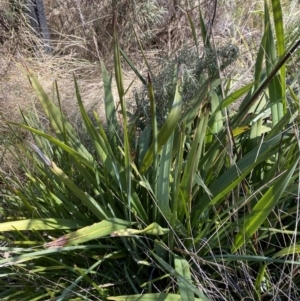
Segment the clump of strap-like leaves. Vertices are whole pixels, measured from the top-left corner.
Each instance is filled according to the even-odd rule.
[[[27,75],[37,95],[51,126],[51,133],[45,132],[39,125],[33,125],[24,113],[24,124],[9,123],[27,130],[33,135],[34,143],[18,146],[34,167],[35,171],[25,170],[27,179],[25,183],[0,175],[0,179],[7,185],[2,195],[5,220],[0,223],[1,238],[7,245],[0,248],[0,295],[3,300],[25,299],[30,300],[103,300],[159,301],[266,300],[300,300],[298,270],[299,236],[297,236],[299,216],[299,99],[291,89],[291,101],[286,100],[286,70],[283,65],[295,54],[300,42],[296,41],[289,46],[284,44],[282,20],[278,20],[274,31],[270,26],[269,6],[265,3],[265,29],[256,59],[253,81],[233,91],[226,89],[221,93],[223,81],[217,74],[227,65],[222,62],[213,62],[200,74],[203,81],[192,97],[187,97],[183,91],[190,92],[186,87],[184,67],[181,60],[182,72],[175,70],[173,78],[177,76],[177,83],[170,112],[159,130],[157,126],[159,99],[168,101],[163,84],[157,86],[154,75],[147,83],[152,115],[151,125],[143,129],[136,144],[131,144],[131,133],[128,124],[118,36],[114,31],[114,64],[123,124],[120,126],[112,90],[112,80],[103,64],[102,74],[105,91],[105,112],[107,119],[107,132],[97,113],[92,120],[85,109],[76,78],[74,78],[76,96],[82,122],[93,146],[94,152],[89,151],[61,110],[46,93],[33,73],[29,71]],[[241,97],[243,102],[233,117],[226,114],[227,108]],[[279,3],[272,0],[272,10],[277,17],[281,15]],[[124,131],[122,140],[117,138],[119,129]],[[183,102],[188,102],[189,109],[182,108]],[[140,80],[143,76],[134,68]],[[55,84],[57,100],[60,94]],[[157,89],[163,89],[159,96]]]

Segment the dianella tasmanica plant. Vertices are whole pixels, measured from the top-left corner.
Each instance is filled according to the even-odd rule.
[[[102,63],[102,73],[105,91],[105,110],[107,122],[105,128],[96,113],[91,117],[84,108],[76,78],[74,77],[76,96],[82,120],[94,150],[89,151],[61,110],[58,84],[54,84],[58,106],[47,95],[33,73],[27,69],[27,76],[47,116],[51,129],[46,132],[37,127],[38,121],[31,115],[23,114],[24,123],[16,125],[32,133],[33,141],[23,148],[34,168],[25,170],[26,182],[4,180],[6,187],[7,212],[12,212],[0,226],[2,238],[7,244],[0,249],[6,255],[0,260],[1,278],[0,296],[5,300],[94,300],[105,298],[112,300],[239,300],[246,297],[259,301],[264,296],[294,296],[291,300],[299,299],[299,277],[284,278],[296,270],[299,241],[297,234],[299,204],[298,199],[299,161],[298,118],[299,99],[286,82],[287,75],[285,64],[300,44],[297,39],[285,46],[284,31],[280,1],[271,2],[272,14],[266,1],[264,12],[264,29],[253,72],[253,81],[231,92],[231,81],[220,74],[231,63],[219,64],[217,53],[209,68],[198,75],[198,84],[188,100],[184,96],[184,68],[178,64],[174,69],[175,82],[172,100],[166,100],[167,114],[162,122],[157,117],[161,99],[152,82],[151,71],[145,79],[119,46],[117,33],[114,29],[114,73],[117,85],[122,118],[121,124],[112,94],[112,78]],[[121,65],[121,56],[129,64],[146,87],[150,118],[138,134],[136,123],[128,121]],[[207,34],[204,20],[199,12],[203,44],[194,33],[195,48],[204,47],[206,53],[215,51]],[[238,110],[230,113],[230,105],[239,99],[243,100]],[[195,25],[190,17],[191,32],[196,33]]]

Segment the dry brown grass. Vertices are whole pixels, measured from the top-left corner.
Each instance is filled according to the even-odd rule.
[[[4,91],[0,97],[0,158],[1,172],[8,176],[13,172],[18,173],[19,167],[18,157],[16,158],[6,149],[5,142],[9,142],[16,141],[14,137],[8,141],[7,137],[11,136],[11,131],[5,120],[17,122],[22,122],[20,111],[30,111],[35,110],[40,118],[41,122],[45,122],[44,114],[41,108],[37,98],[26,77],[22,73],[20,63],[25,61],[28,68],[34,71],[45,90],[48,94],[53,96],[53,82],[57,79],[60,92],[61,102],[63,110],[67,116],[76,127],[80,125],[79,112],[77,108],[77,102],[74,90],[73,74],[77,75],[79,86],[80,84],[82,98],[88,111],[93,110],[97,112],[101,120],[105,123],[105,117],[103,95],[104,95],[103,86],[101,78],[101,70],[99,64],[87,62],[82,62],[82,65],[70,56],[65,56],[61,57],[45,57],[44,60],[31,58],[21,59],[12,62],[9,69],[6,73],[0,80],[0,91]],[[135,78],[134,73],[129,71],[124,74],[124,84],[127,88]],[[31,139],[30,135],[24,131],[18,131],[18,135],[24,140]],[[117,94],[117,90],[113,81],[114,93],[115,99],[118,99]]]
[[[48,20],[51,31],[52,43],[54,50],[54,56],[46,56],[39,52],[32,53],[28,48],[28,44],[33,43],[35,38],[30,35],[30,31],[21,23],[15,33],[15,39],[11,36],[6,39],[1,56],[1,89],[7,93],[0,99],[8,109],[12,108],[12,118],[15,114],[17,106],[23,107],[37,102],[25,78],[23,78],[15,63],[25,61],[29,68],[36,73],[47,91],[50,92],[54,79],[58,80],[62,95],[63,103],[69,116],[73,114],[76,106],[72,78],[72,72],[78,76],[83,95],[83,99],[89,104],[97,102],[101,93],[101,76],[99,64],[99,58],[104,60],[109,67],[112,63],[111,38],[111,29],[112,11],[110,1],[72,1],[52,0],[45,2]],[[155,55],[174,55],[184,45],[193,45],[192,36],[185,12],[189,11],[198,29],[198,1],[175,1],[179,4],[176,8],[169,3],[161,4],[164,20],[153,21],[152,28],[146,28],[150,25],[141,17],[134,15],[137,11],[133,10],[131,1],[121,0],[116,6],[120,39],[123,49],[127,50],[131,58],[145,76],[147,71],[136,43],[130,20],[136,21],[134,25],[137,34],[147,31],[148,40],[142,37],[143,46],[147,46],[146,52],[151,63],[155,61]],[[230,13],[230,6],[221,3],[222,9],[217,10],[214,26],[214,39],[218,45],[227,43],[238,44],[246,58],[239,60],[238,65],[241,70],[250,67],[253,62],[251,55],[251,50],[259,40],[260,34],[256,31],[250,32],[246,24],[235,24]],[[208,21],[211,17],[212,1],[203,1],[202,10]],[[134,77],[133,73],[129,71],[124,74],[125,83],[130,83]],[[1,0],[3,5],[9,1]],[[252,21],[254,17],[247,17]],[[13,52],[12,45],[16,48]]]
[[[43,116],[38,100],[29,83],[25,75],[22,74],[22,64],[24,64],[37,75],[38,79],[49,96],[55,100],[57,96],[53,92],[53,82],[57,80],[60,93],[62,108],[66,116],[75,124],[77,123],[78,114],[77,103],[74,87],[73,74],[77,77],[79,85],[81,89],[81,95],[87,110],[93,109],[97,112],[101,120],[105,123],[104,104],[103,98],[104,92],[101,77],[101,69],[99,64],[86,61],[82,62],[75,60],[70,56],[56,57],[46,56],[42,59],[25,58],[20,58],[19,62],[15,61],[11,64],[11,68],[7,71],[5,76],[0,79],[0,90],[5,91],[0,99],[1,106],[0,111],[7,121],[21,121],[20,110],[29,110],[33,106],[40,116]],[[124,72],[124,84],[125,88],[129,87],[135,79],[135,74],[131,71]],[[113,81],[114,98],[118,99],[115,81]],[[2,135],[7,126],[1,121],[1,129]]]

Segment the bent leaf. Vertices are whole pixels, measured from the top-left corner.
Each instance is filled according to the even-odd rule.
[[[115,296],[111,296],[107,297],[108,300],[123,301],[181,301],[181,296],[177,294],[158,293],[154,293],[152,294],[135,295]],[[205,299],[195,298],[195,301],[202,301]]]
[[[131,224],[128,222],[120,219],[114,218],[104,220],[98,223],[83,228],[71,233],[69,233],[51,242],[44,244],[44,248],[58,247],[62,247],[70,245],[78,244],[82,243],[108,235],[115,231],[128,227]]]
[[[141,234],[156,235],[163,235],[169,232],[169,229],[165,228],[163,228],[156,223],[154,222],[142,230],[132,229],[122,229],[111,233],[111,236],[128,236]]]

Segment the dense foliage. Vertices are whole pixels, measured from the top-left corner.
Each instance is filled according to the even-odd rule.
[[[173,69],[175,82],[172,99],[165,99],[166,115],[162,123],[158,125],[160,95],[152,82],[151,74],[146,80],[134,67],[129,57],[119,47],[117,33],[114,29],[114,72],[118,88],[122,119],[120,124],[111,89],[112,80],[103,64],[102,71],[105,88],[105,106],[107,125],[103,125],[96,114],[91,117],[84,108],[76,78],[74,77],[76,95],[81,117],[92,145],[92,151],[81,141],[72,125],[64,116],[61,110],[58,83],[54,84],[57,103],[49,98],[33,73],[26,69],[26,74],[39,99],[50,125],[47,129],[35,115],[23,114],[24,124],[14,124],[32,133],[33,142],[28,145],[19,145],[19,151],[32,162],[33,170],[23,166],[27,179],[24,183],[17,179],[2,177],[5,187],[2,195],[5,220],[0,224],[1,240],[6,242],[0,249],[3,255],[1,261],[0,300],[146,300],[300,300],[299,255],[300,250],[298,226],[299,216],[299,151],[298,120],[299,98],[286,83],[286,64],[299,45],[298,36],[286,46],[284,34],[280,1],[273,0],[271,12],[276,21],[273,29],[267,2],[264,11],[264,32],[256,59],[253,81],[231,92],[231,79],[222,77],[221,72],[227,65],[219,64],[218,55],[212,56],[211,68],[197,74],[197,85],[184,91],[185,72],[179,61]],[[122,80],[121,57],[133,67],[137,75],[147,86],[150,120],[140,128],[140,115],[129,124],[124,97],[125,93]],[[202,17],[199,11],[203,43],[207,54],[213,53],[214,47],[210,43]],[[231,104],[242,98],[239,110],[230,112]],[[195,36],[195,48],[200,47]],[[14,148],[16,157],[20,153]]]

